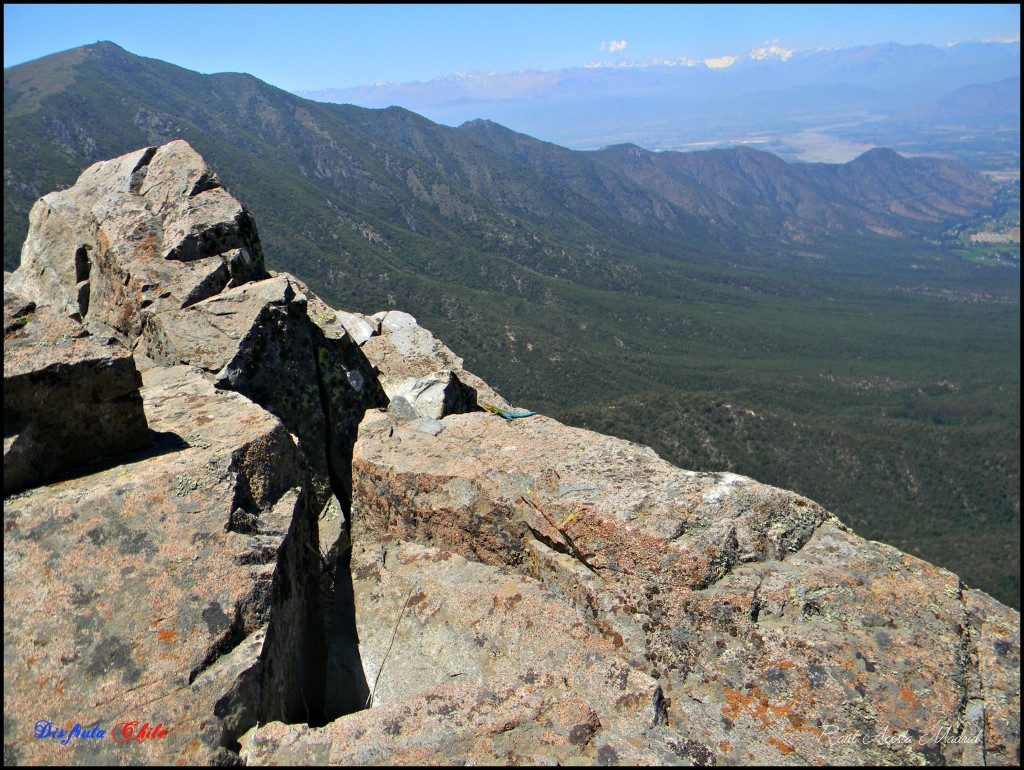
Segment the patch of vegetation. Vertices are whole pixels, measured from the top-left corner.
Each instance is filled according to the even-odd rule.
[[[1020,179],[1000,183],[991,207],[966,221],[958,223],[944,233],[939,242],[965,260],[992,267],[1020,267]]]

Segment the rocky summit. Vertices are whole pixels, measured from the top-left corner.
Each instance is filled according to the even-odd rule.
[[[946,571],[855,533],[810,499],[739,476],[681,471],[647,448],[516,410],[410,315],[394,309],[368,316],[331,309],[291,274],[267,272],[256,224],[203,159],[182,140],[92,165],[71,188],[44,196],[33,207],[20,267],[4,282],[4,764],[1020,764],[1020,615]]]

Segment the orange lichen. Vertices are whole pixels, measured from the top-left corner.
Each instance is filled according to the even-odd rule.
[[[768,743],[776,747],[784,756],[795,751],[795,747],[785,742],[785,741],[778,740],[773,736],[769,736]]]
[[[171,644],[176,640],[177,632],[173,630],[164,629],[160,629],[157,633],[158,640],[163,643],[167,644]]]
[[[768,697],[756,686],[751,689],[750,695],[744,695],[738,691],[726,689],[725,694],[728,705],[722,708],[722,714],[734,719],[745,712],[752,716],[761,720],[766,726],[769,722],[774,723],[775,720],[770,720],[770,714],[776,717],[787,716],[794,703],[795,699],[781,706],[771,706]]]

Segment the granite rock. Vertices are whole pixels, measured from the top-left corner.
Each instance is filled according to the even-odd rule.
[[[152,443],[139,391],[142,380],[130,352],[112,340],[93,337],[77,322],[4,289],[4,495],[44,482],[89,462],[101,462]]]
[[[372,368],[354,341],[343,331],[329,336],[308,314],[308,295],[298,290],[306,288],[286,273],[229,290],[185,308],[170,309],[150,316],[138,344],[147,357],[160,364],[188,362],[209,372],[219,387],[242,392],[281,418],[296,436],[314,474],[317,505],[324,506],[331,494],[337,495],[346,511],[350,494],[350,456],[360,420],[366,409],[385,406],[388,400]]]
[[[382,386],[390,397],[398,396],[407,402],[416,416],[436,418],[478,409],[476,399],[503,409],[509,409],[509,403],[480,378],[464,369],[464,361],[419,324],[412,315],[400,311],[383,311],[368,317],[378,332],[360,345],[371,364],[377,368]]]
[[[309,619],[319,614],[315,581],[298,570],[284,575],[281,562],[302,563],[316,522],[308,497],[296,484],[302,477],[302,456],[280,421],[239,394],[218,392],[196,371],[184,366],[147,370],[142,395],[156,444],[123,458],[120,465],[5,498],[5,536],[5,755],[18,764],[168,763],[177,759],[195,764],[218,761],[239,723],[237,711],[251,709],[245,730],[264,709],[269,718],[292,718],[305,713],[297,683],[316,681],[305,656],[323,641]],[[123,721],[161,723],[169,730],[166,738],[125,746],[107,740],[62,747],[58,741],[33,739],[33,725],[43,718],[63,727],[98,722],[107,732]],[[229,694],[240,679],[255,702],[233,703]],[[258,670],[261,651],[274,655],[277,671]],[[246,527],[236,526],[246,505]]]
[[[357,620],[363,664],[373,689],[368,700],[373,709],[352,714],[292,741],[288,737],[295,728],[278,723],[262,726],[244,739],[242,752],[250,764],[450,764],[472,758],[475,762],[535,764],[597,763],[602,757],[615,756],[624,764],[660,764],[673,757],[661,690],[652,678],[619,660],[614,645],[563,598],[533,579],[465,559],[448,551],[395,541],[355,550],[353,573],[358,604]]]
[[[1019,748],[1019,686],[1008,679],[1019,669],[1019,614],[963,584],[954,575],[891,548],[861,539],[810,500],[736,475],[690,473],[667,464],[648,448],[565,426],[542,416],[508,423],[490,414],[448,416],[436,437],[372,412],[364,421],[356,447],[353,541],[358,544],[413,541],[537,579],[572,605],[612,642],[623,662],[653,677],[665,693],[667,721],[683,761],[741,764],[966,763],[1014,764]]]
[[[20,266],[7,283],[32,294],[27,301],[13,295],[4,335],[18,337],[7,366],[48,371],[75,352],[109,344],[115,365],[127,365],[151,446],[96,465],[71,480],[22,492],[5,500],[6,618],[5,751],[11,762],[231,762],[234,739],[259,720],[324,720],[361,689],[362,669],[330,667],[329,661],[353,659],[345,627],[351,596],[334,588],[338,573],[347,573],[349,462],[357,426],[365,408],[388,403],[372,369],[347,334],[327,336],[306,315],[306,298],[294,290],[287,275],[271,280],[264,270],[255,226],[198,155],[181,141],[89,168],[75,187],[39,202]],[[84,712],[104,725],[153,704],[173,734],[131,756],[109,741],[100,753],[68,752],[59,742],[33,740],[34,713],[63,726]],[[42,404],[43,388],[26,388],[26,417],[6,409],[5,423],[31,426],[59,407],[69,414],[94,407],[93,382],[77,369],[70,373],[61,404]],[[79,255],[89,256],[87,308],[66,292]],[[44,315],[61,334],[58,344],[39,345],[31,334]],[[55,594],[41,627],[34,599],[41,585]],[[213,260],[224,275],[211,282],[201,266]],[[140,399],[138,373],[128,347],[133,347],[145,373]],[[336,509],[323,536],[319,530],[319,513]],[[68,242],[91,244],[68,257]],[[31,654],[34,647],[50,644],[53,655]],[[155,292],[152,303],[135,292]]]
[[[89,167],[71,188],[44,196],[31,210],[29,232],[22,250],[21,264],[12,277],[11,289],[84,322],[89,329],[110,330],[131,345],[140,334],[148,315],[165,309],[183,307],[220,292],[224,288],[267,277],[255,224],[247,210],[227,192],[217,175],[187,143],[179,140],[160,147],[149,147]]]

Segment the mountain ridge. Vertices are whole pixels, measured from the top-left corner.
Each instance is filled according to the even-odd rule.
[[[119,70],[122,75],[140,71],[143,61],[149,61],[155,63],[147,66],[154,66],[168,74],[168,79],[174,80],[168,73],[173,72],[178,78],[190,78],[198,85],[203,83],[207,84],[206,90],[211,97],[218,92],[223,92],[226,85],[230,83],[235,84],[244,90],[249,90],[251,86],[257,90],[271,88],[251,76],[235,73],[221,73],[208,76],[203,76],[193,72],[186,75],[187,71],[179,68],[167,69],[174,66],[153,60],[145,60],[133,56],[111,43],[106,43],[75,50],[85,52],[77,56],[68,53],[68,58],[78,59],[77,63],[81,63],[81,57],[86,55],[104,57],[110,60],[107,65]],[[26,114],[19,109],[19,103],[26,95],[19,91],[17,74],[25,71],[23,65],[12,69],[10,76],[5,70],[5,115],[15,118]],[[386,119],[373,121],[382,126],[386,124],[390,133],[389,140],[402,140],[404,124],[413,118],[406,116],[395,120],[387,119],[402,114],[386,110],[377,117]],[[422,133],[428,125],[422,122],[413,129],[413,133],[419,130],[419,136],[413,136],[408,132],[404,132],[409,138],[405,139],[406,145],[412,152],[421,154],[427,151],[422,138]],[[549,143],[539,143],[526,135],[519,134],[516,140],[521,145],[525,142],[534,153],[557,146]],[[444,143],[447,139],[456,135],[447,133],[443,127],[431,124],[430,129]],[[481,138],[480,124],[472,123],[460,126],[460,130],[469,132],[476,138]],[[288,138],[271,130],[268,135],[262,138],[287,142]],[[273,88],[277,102],[284,98],[284,103],[287,104],[286,92]],[[962,188],[967,178],[966,175],[961,172],[957,181],[957,186]],[[982,190],[985,186],[979,177],[972,182],[977,190]],[[11,255],[10,249],[5,247],[5,263],[11,265]],[[353,121],[350,107],[348,116],[347,127],[351,130]],[[89,148],[93,155],[99,150],[94,138],[93,145]],[[950,173],[947,169],[953,167],[947,164],[940,164],[945,172]],[[620,193],[620,197],[636,192],[628,190]],[[774,168],[779,169],[786,168],[786,166],[776,163]],[[750,152],[749,148],[740,148],[739,152]],[[338,118],[345,114],[341,111],[335,111]],[[32,98],[25,100],[34,104],[37,100]],[[492,142],[489,147],[494,150],[497,146]],[[978,205],[979,201],[972,199],[971,204]],[[903,174],[910,165],[904,164]],[[320,169],[320,174],[323,175],[325,169]],[[431,157],[427,156],[425,160],[431,161]],[[603,183],[607,186],[608,182],[603,179]],[[12,185],[7,188],[10,194]],[[730,225],[735,226],[736,222],[732,221]],[[962,210],[954,213],[964,214]],[[718,155],[723,158],[730,156],[724,155]],[[890,159],[896,156],[885,156]],[[538,167],[535,161],[532,166]],[[373,124],[362,121],[366,125]],[[705,160],[712,156],[704,156]],[[293,105],[292,110],[298,110]],[[447,141],[448,147],[452,143]],[[519,159],[526,157],[521,155]],[[568,157],[563,153],[563,157]]]

